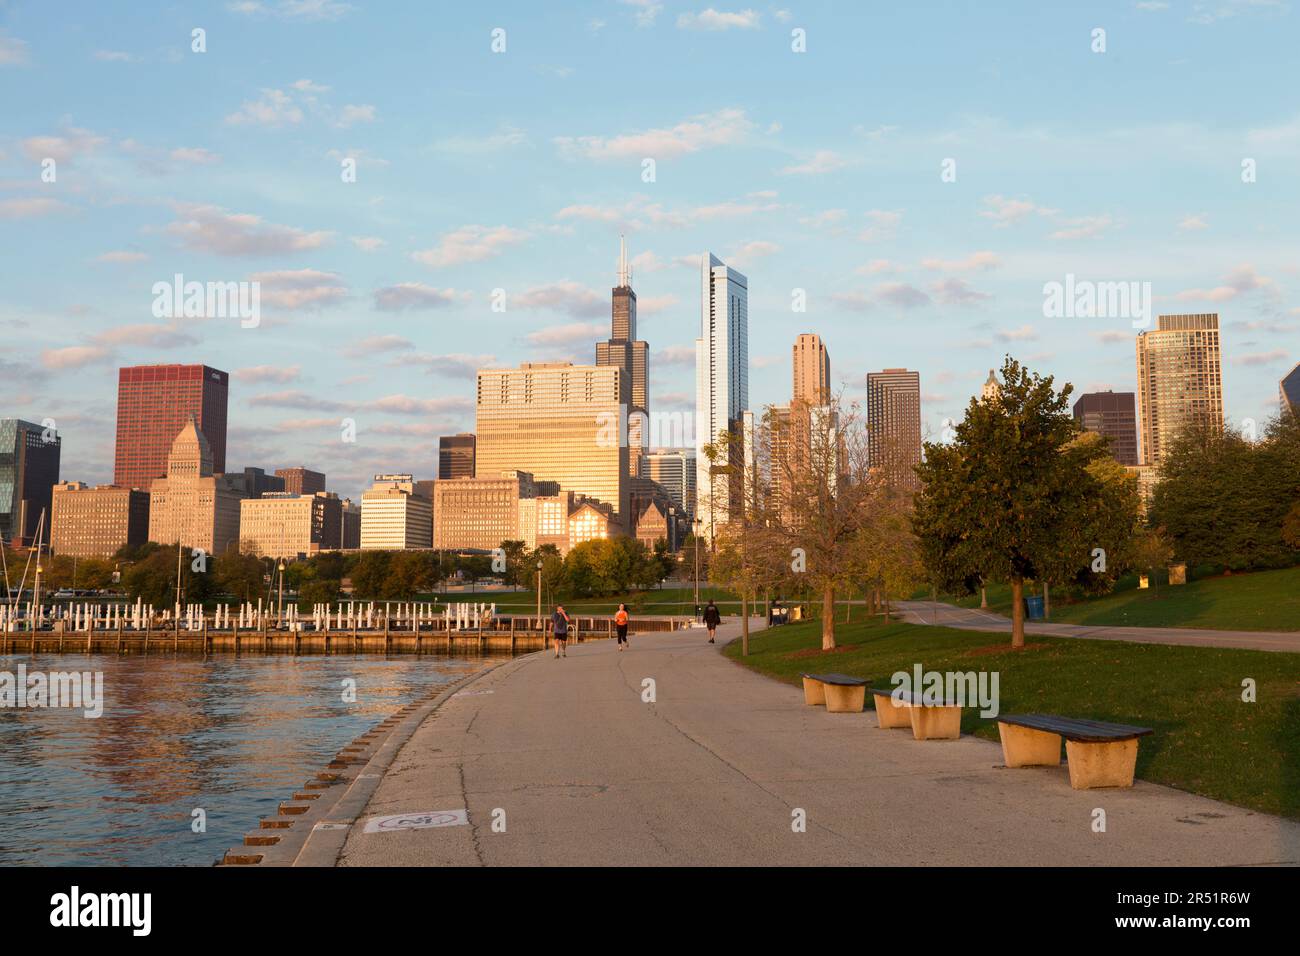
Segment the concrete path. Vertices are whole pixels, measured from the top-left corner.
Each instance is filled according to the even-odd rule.
[[[1099,626],[1026,621],[1026,634],[1146,643],[1291,652],[1300,652],[1300,632],[1240,631],[1170,627]],[[895,602],[904,621],[916,624],[935,625],[972,630],[1010,633],[1011,619],[987,610],[962,608],[941,602],[921,601]]]
[[[917,743],[909,732],[877,730],[874,713],[832,714],[803,704],[801,690],[748,671],[721,656],[720,647],[740,629],[733,620],[720,631],[719,645],[708,645],[702,630],[633,637],[629,652],[604,639],[570,649],[567,660],[536,653],[490,670],[440,706],[400,750],[344,845],[339,865],[876,865],[1271,864],[1300,862],[1300,825],[1140,781],[1132,790],[1072,791],[1065,767],[1005,770],[998,744],[973,738]],[[378,816],[467,809],[468,824],[367,834],[364,825]],[[1106,810],[1106,833],[1093,833],[1094,808]],[[643,681],[654,680],[655,702],[643,702]],[[806,833],[792,831],[797,810],[806,813]]]

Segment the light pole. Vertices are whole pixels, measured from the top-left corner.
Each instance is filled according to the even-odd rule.
[[[542,591],[541,578],[543,564],[543,560],[539,558],[536,564],[537,578],[537,603],[537,612],[538,626],[542,627],[541,606]]]
[[[284,582],[284,575],[286,567],[283,557],[281,557],[278,564],[279,578],[279,587],[277,605],[277,627],[283,624],[283,604]]]
[[[699,605],[700,601],[699,592],[699,533],[702,528],[703,520],[698,517],[694,519],[695,535],[694,533],[695,567],[694,602],[697,616],[699,613]]]

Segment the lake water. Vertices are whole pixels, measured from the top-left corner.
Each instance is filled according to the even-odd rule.
[[[224,854],[328,762],[338,749],[408,703],[426,697],[439,686],[480,668],[482,659],[429,655],[405,657],[285,656],[187,658],[186,656],[0,655],[0,670],[16,674],[20,662],[29,671],[102,671],[104,704],[102,717],[87,720],[79,709],[0,709],[0,865],[210,865]],[[206,810],[206,833],[192,832],[193,810]],[[356,703],[343,702],[343,681],[356,680]]]

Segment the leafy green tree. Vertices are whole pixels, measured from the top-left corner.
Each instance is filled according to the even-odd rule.
[[[1133,567],[1149,575],[1150,581],[1158,596],[1158,570],[1168,567],[1174,556],[1174,550],[1163,528],[1143,528],[1136,533],[1130,545],[1130,562]]]
[[[374,600],[383,598],[389,570],[391,552],[375,550],[361,551],[351,576],[354,597],[359,599]]]
[[[231,596],[238,601],[256,601],[263,591],[267,562],[253,554],[242,553],[233,547],[213,561],[214,592]]]
[[[913,527],[920,542],[922,559],[932,583],[946,590],[970,594],[983,576],[1009,582],[1012,589],[1012,647],[1024,646],[1024,584],[1027,579],[1041,580],[1046,575],[1061,577],[1092,567],[1091,551],[1099,528],[1123,524],[1106,512],[1103,483],[1088,467],[1105,452],[1103,444],[1074,442],[1078,429],[1069,410],[1070,384],[1057,393],[1051,376],[1041,378],[1008,355],[1001,371],[1002,382],[998,395],[987,400],[973,398],[950,444],[926,442],[924,462],[917,469],[923,488],[914,501]]]

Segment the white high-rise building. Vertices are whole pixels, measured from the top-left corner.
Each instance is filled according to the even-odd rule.
[[[695,427],[698,517],[702,520],[701,533],[711,541],[717,525],[727,521],[734,489],[728,487],[728,475],[716,473],[716,467],[726,466],[727,461],[718,456],[712,464],[704,451],[706,445],[718,443],[721,431],[737,436],[730,448],[736,465],[742,463],[742,415],[748,408],[747,279],[708,252],[702,258],[701,330],[696,342],[696,418]],[[734,476],[737,480],[742,469],[737,466]]]

